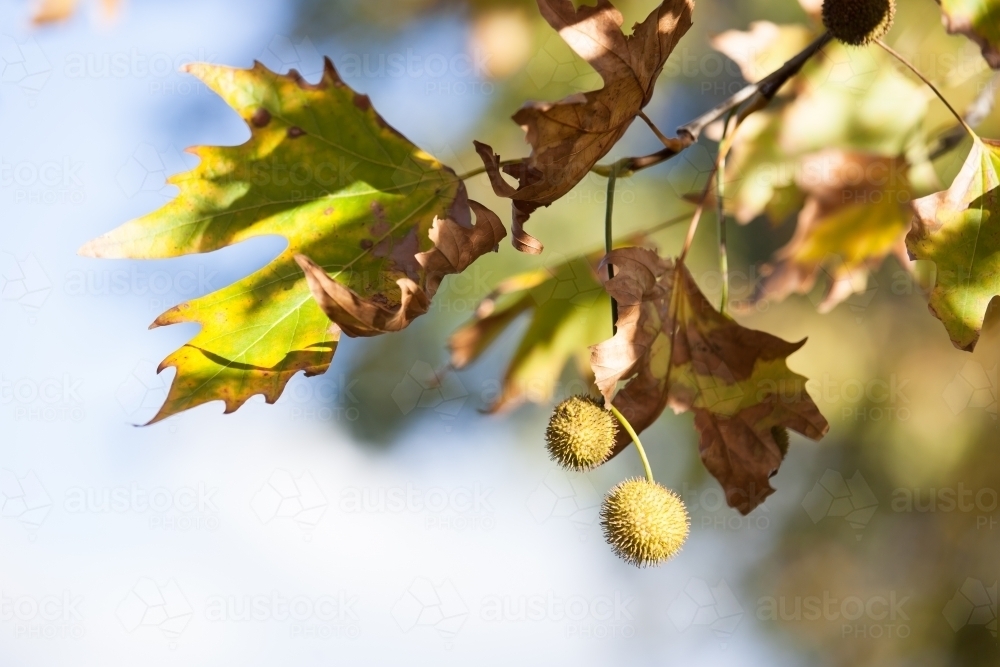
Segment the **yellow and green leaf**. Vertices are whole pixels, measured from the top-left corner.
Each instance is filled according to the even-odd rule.
[[[929,305],[931,312],[942,321],[954,345],[960,349],[972,351],[977,343],[990,302],[1000,294],[1000,142],[976,138],[968,158],[950,188],[914,201],[916,221],[906,240],[908,250],[913,258],[933,261],[937,267],[935,284],[930,294]]]
[[[600,340],[610,328],[610,301],[595,273],[594,265],[600,256],[573,258],[551,269],[541,269],[514,276],[506,280],[481,303],[473,319],[453,334],[449,341],[453,367],[462,368],[476,359],[523,314],[531,313],[530,322],[507,366],[499,394],[488,408],[492,412],[511,408],[524,401],[543,403],[552,399],[559,379],[568,362],[575,357],[581,369],[588,369],[589,346]]]
[[[175,367],[177,372],[166,401],[152,422],[210,401],[223,400],[228,414],[257,393],[274,403],[294,373],[319,374],[328,369],[341,332],[317,304],[294,256],[306,256],[329,273],[362,305],[397,308],[403,298],[399,281],[434,294],[418,255],[435,249],[429,234],[437,217],[468,228],[470,215],[464,186],[452,171],[420,150],[383,121],[367,99],[343,83],[327,59],[321,81],[312,85],[294,71],[279,76],[258,63],[248,70],[204,64],[189,65],[186,69],[222,97],[246,122],[251,135],[246,143],[229,147],[198,147],[190,150],[201,159],[193,170],[169,178],[180,194],[160,210],[131,221],[84,246],[82,255],[109,258],[163,258],[209,252],[256,237],[276,234],[287,240],[287,247],[266,266],[223,289],[172,308],[157,318],[153,327],[183,322],[199,322],[202,331],[162,362],[160,369]],[[495,234],[504,235],[491,213]]]

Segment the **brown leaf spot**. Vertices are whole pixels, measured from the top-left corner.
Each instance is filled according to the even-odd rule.
[[[329,207],[324,210],[324,215],[330,215],[334,212],[334,208],[333,207]]]
[[[366,95],[355,93],[353,100],[354,105],[363,111],[370,110],[371,106],[370,98]]]
[[[360,242],[360,247],[365,250],[370,250],[373,246],[373,241],[369,239],[362,239]]]
[[[251,118],[251,122],[255,127],[262,128],[266,126],[271,121],[271,113],[266,109],[260,106],[254,113]]]
[[[306,134],[304,130],[297,126],[290,126],[287,131],[287,136],[290,138],[297,138]]]

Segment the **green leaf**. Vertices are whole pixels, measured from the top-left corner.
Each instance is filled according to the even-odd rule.
[[[960,349],[972,351],[977,343],[988,306],[994,297],[1000,294],[1000,142],[976,138],[966,162],[949,189],[914,201],[917,218],[906,240],[907,247],[913,259],[933,260],[937,269],[936,282],[929,296],[929,307],[932,313],[942,321],[954,345]]]
[[[942,7],[947,31],[952,34],[959,33],[965,34],[982,48],[982,54],[992,68],[1000,70],[1000,0],[938,0]]]
[[[274,235],[285,237],[289,245],[265,267],[223,289],[175,307],[158,317],[152,326],[196,321],[203,328],[193,339],[162,362],[160,370],[172,366],[178,369],[165,404],[150,423],[209,401],[223,400],[228,414],[257,393],[273,404],[296,371],[315,376],[329,367],[340,334],[314,300],[294,256],[303,255],[333,274],[362,310],[376,304],[383,312],[399,310],[404,297],[415,294],[429,301],[442,272],[436,270],[430,285],[420,254],[436,250],[429,234],[436,217],[467,229],[470,216],[464,187],[453,172],[394,131],[372,108],[369,99],[344,85],[328,59],[320,82],[310,85],[295,71],[280,76],[258,63],[248,70],[194,63],[186,68],[221,96],[247,122],[251,135],[247,143],[230,147],[198,147],[190,150],[202,160],[195,169],[168,179],[181,190],[172,202],[85,245],[80,254],[109,258],[162,258],[213,251],[257,236]],[[501,239],[505,232],[495,216],[479,207],[477,230],[486,226]]]
[[[600,255],[576,257],[552,269],[542,269],[518,275],[506,280],[481,303],[473,319],[453,334],[449,341],[453,366],[460,369],[477,359],[497,337],[524,313],[531,313],[530,322],[506,370],[500,394],[488,409],[493,412],[511,408],[524,401],[544,403],[552,399],[559,379],[567,363],[576,356],[580,367],[588,372],[589,346],[600,340],[610,328],[610,301],[595,273],[594,266]]]

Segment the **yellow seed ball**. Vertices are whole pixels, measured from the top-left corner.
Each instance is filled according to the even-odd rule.
[[[690,520],[684,503],[675,493],[656,483],[640,478],[626,480],[612,489],[606,497],[601,509],[601,522],[607,541],[617,555],[627,562],[639,567],[658,565],[670,559],[680,551],[689,533]]]
[[[824,0],[822,8],[822,18],[824,26],[840,41],[848,45],[861,46],[869,44],[883,37],[892,26],[895,12],[895,0]]]
[[[602,402],[587,396],[574,396],[558,404],[552,414],[546,432],[546,442],[551,458],[565,468],[581,471],[591,470],[608,460],[614,448],[618,425],[617,420],[612,413],[604,408]]]

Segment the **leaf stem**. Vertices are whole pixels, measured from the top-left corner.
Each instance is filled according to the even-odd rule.
[[[935,85],[926,77],[907,59],[902,55],[886,44],[881,40],[877,40],[876,44],[905,66],[935,93],[935,94],[955,117],[959,123],[973,139],[978,139],[978,135],[973,130],[962,116],[954,108]]]
[[[457,176],[458,180],[463,181],[473,177],[487,172],[486,166],[482,166],[464,173]],[[501,166],[506,166],[522,162],[522,159],[511,159],[502,161],[498,164]]]
[[[967,125],[974,128],[984,122],[993,110],[998,90],[1000,90],[1000,72],[996,72],[974,100],[967,107],[963,117]],[[928,159],[932,161],[941,157],[959,145],[967,135],[964,127],[957,124],[936,138],[934,146],[928,151]]]
[[[717,227],[720,268],[722,287],[721,301],[719,310],[720,314],[725,315],[727,309],[729,294],[728,252],[727,243],[727,222],[725,210],[724,191],[725,172],[727,152],[720,155],[718,168],[716,172]],[[725,144],[729,133],[732,119],[737,109],[733,108],[727,115],[721,143]]]
[[[629,422],[624,416],[612,403],[608,404],[609,409],[615,416],[632,439],[633,443],[635,444],[645,471],[646,478],[651,483],[656,483],[647,457],[645,451],[637,434]]]
[[[645,113],[644,111],[640,110],[638,116],[642,119],[661,142],[668,148],[672,146],[672,140],[665,136],[653,122]]]
[[[606,255],[611,253],[613,246],[613,210],[615,190],[619,166],[617,161],[612,167],[608,178],[606,200],[605,225],[605,247]],[[612,334],[617,334],[618,305],[616,300],[612,296],[611,301],[611,309]],[[608,279],[614,278],[614,268],[612,264],[607,263]]]

